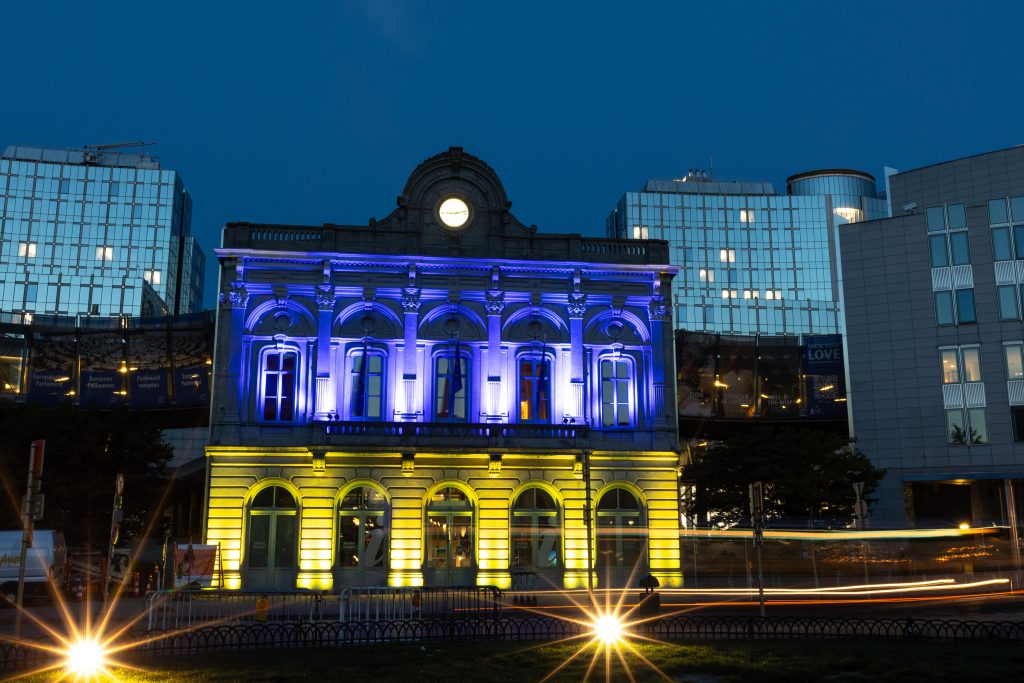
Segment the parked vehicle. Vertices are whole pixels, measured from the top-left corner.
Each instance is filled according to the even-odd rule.
[[[63,584],[67,555],[66,545],[62,532],[51,530],[34,530],[32,544],[27,550],[25,569],[25,596],[46,596],[50,594],[47,584],[52,581],[54,585],[59,587]],[[4,603],[13,604],[16,600],[17,594],[23,532],[19,530],[13,531],[0,531],[0,597]]]

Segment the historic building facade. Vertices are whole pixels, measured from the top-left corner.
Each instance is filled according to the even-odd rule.
[[[220,545],[225,586],[235,588],[339,588],[357,585],[509,585],[522,573],[553,587],[622,585],[649,571],[667,586],[680,586],[676,408],[670,304],[673,268],[665,242],[583,238],[578,235],[544,235],[516,220],[498,176],[484,162],[453,147],[416,167],[390,216],[365,226],[331,225],[316,227],[228,224],[220,250],[221,284],[208,467],[206,538]]]

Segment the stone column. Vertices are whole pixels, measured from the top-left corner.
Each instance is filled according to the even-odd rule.
[[[326,420],[329,414],[336,411],[336,391],[331,379],[330,364],[331,342],[331,335],[335,302],[335,288],[327,282],[316,288],[315,299],[318,310],[318,333],[315,368],[315,420]]]
[[[214,388],[214,424],[211,436],[214,443],[230,443],[239,439],[239,429],[242,418],[244,398],[247,394],[243,383],[242,352],[245,316],[249,295],[242,280],[229,281],[220,294],[214,364],[215,369]],[[226,281],[234,264],[225,263],[222,278]]]
[[[502,399],[502,369],[501,346],[501,331],[502,315],[505,307],[504,292],[498,289],[493,289],[487,292],[485,306],[488,322],[488,344],[486,356],[487,362],[486,388],[482,403],[485,411],[485,421],[490,422],[505,422],[508,417],[507,407]]]
[[[664,426],[673,424],[675,409],[674,352],[671,312],[660,292],[661,288],[657,286],[650,302],[649,313],[651,332],[652,394],[649,404],[650,416],[655,426]]]
[[[404,342],[402,358],[402,382],[398,402],[399,419],[403,421],[415,421],[420,413],[419,406],[419,397],[417,393],[417,360],[418,314],[421,304],[421,290],[414,286],[404,288],[401,303],[404,314]]]

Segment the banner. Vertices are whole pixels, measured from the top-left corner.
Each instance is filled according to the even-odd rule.
[[[33,332],[31,339],[30,354],[30,368],[27,391],[28,403],[53,406],[72,399],[77,391],[73,379],[73,371],[76,365],[75,341],[74,334]]]
[[[796,419],[801,412],[800,381],[801,350],[795,337],[793,338],[774,338],[767,345],[763,337],[759,350],[758,373],[760,380],[758,395],[760,404],[759,413],[763,419]]]
[[[678,412],[680,416],[711,416],[714,412],[714,389],[718,343],[718,335],[682,331],[678,331],[676,340]]]
[[[721,338],[719,348],[719,378],[716,385],[719,406],[718,415],[727,418],[752,418],[756,410],[756,374],[757,350],[755,337],[747,337],[733,336]]]
[[[205,365],[182,368],[175,368],[174,373],[174,381],[175,403],[179,406],[190,406],[207,404],[209,400],[209,368]]]
[[[125,351],[124,338],[120,330],[108,330],[93,332],[80,330],[79,356],[80,360],[79,401],[83,407],[108,408],[124,403],[123,373],[121,371],[125,366]]]
[[[0,400],[16,400],[21,392],[24,367],[24,351],[25,341],[21,335],[0,335]]]
[[[806,416],[813,417],[841,419],[846,417],[844,361],[843,357],[842,340],[841,335],[819,335],[817,336],[804,336],[804,359]]]
[[[169,391],[168,380],[170,373],[168,323],[166,317],[157,319],[139,319],[133,322],[133,328],[129,332],[128,350],[129,398],[131,406],[137,408],[157,408],[166,407],[169,403]]]
[[[203,405],[209,402],[209,388],[212,347],[210,341],[210,330],[206,327],[193,327],[184,329],[172,328],[171,348],[174,367],[173,378],[173,394],[176,405],[181,406]]]
[[[198,584],[204,587],[211,587],[215,573],[218,545],[190,544],[175,544],[174,555],[174,584],[175,588],[187,587],[191,585]]]

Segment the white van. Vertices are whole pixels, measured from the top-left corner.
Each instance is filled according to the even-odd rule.
[[[25,576],[25,596],[49,595],[48,582],[52,580],[59,590],[63,581],[67,552],[64,538],[62,532],[50,530],[34,530],[32,547],[27,549]],[[23,531],[15,531],[0,531],[0,599],[0,603],[6,602],[12,604],[16,601]]]

